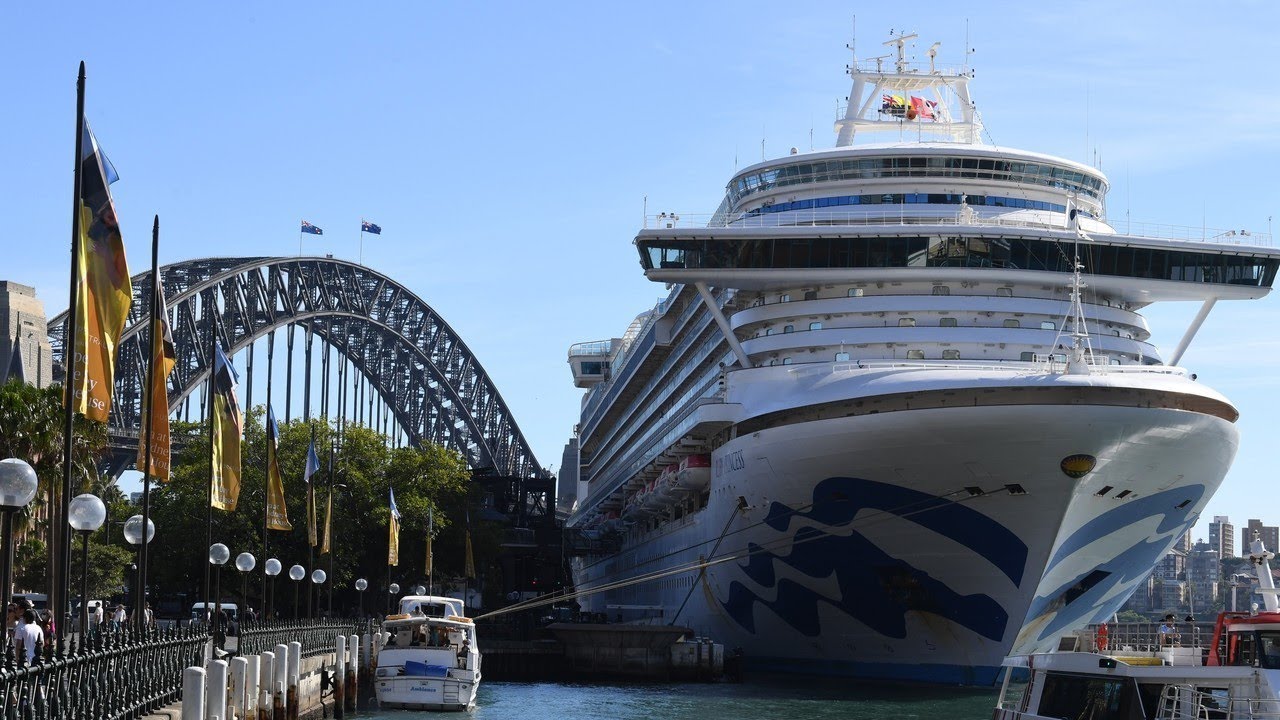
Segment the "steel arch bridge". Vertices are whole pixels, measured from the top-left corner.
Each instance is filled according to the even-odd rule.
[[[361,265],[331,258],[246,257],[193,259],[160,267],[178,359],[169,381],[168,407],[172,413],[205,382],[209,374],[210,318],[216,314],[220,341],[230,356],[280,328],[295,324],[308,329],[349,361],[373,387],[413,446],[426,440],[460,451],[474,468],[493,468],[493,472],[514,478],[546,477],[498,390],[463,341],[433,309],[411,291],[386,276]],[[153,285],[149,271],[133,276],[133,302],[119,348],[110,429],[112,435],[136,436],[141,423],[146,350],[150,334],[145,326]],[[67,311],[48,321],[55,364],[64,362]]]

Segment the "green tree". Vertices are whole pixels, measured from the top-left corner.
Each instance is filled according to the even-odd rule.
[[[39,388],[14,380],[0,386],[0,457],[15,457],[28,461],[37,473],[39,485],[35,499],[15,517],[15,527],[20,537],[32,534],[39,538],[46,554],[43,563],[39,563],[28,553],[15,562],[15,575],[20,585],[34,588],[31,578],[39,578],[37,585],[48,588],[45,579],[52,547],[49,542],[48,509],[61,506],[64,445],[64,414],[62,386]],[[100,490],[104,483],[96,468],[107,446],[106,426],[77,415],[73,418],[72,457],[72,493]],[[37,567],[42,569],[38,576],[33,572]]]
[[[433,512],[436,531],[436,576],[462,572],[461,520],[467,506],[469,472],[461,454],[436,446],[390,449],[384,437],[364,427],[347,427],[342,445],[333,455],[334,501],[332,539],[333,560],[313,549],[314,566],[326,570],[335,589],[335,610],[354,605],[353,581],[360,576],[369,580],[371,589],[385,589],[390,488],[394,486],[401,517],[400,566],[392,569],[392,579],[402,584],[422,582],[428,514]],[[157,536],[151,547],[151,584],[165,595],[185,594],[190,602],[195,602],[203,582],[209,540],[207,536],[209,464],[208,438],[202,426],[176,422],[172,431],[175,447],[172,479],[155,490],[153,500]],[[292,564],[308,565],[305,461],[313,431],[322,471],[312,478],[316,485],[318,539],[323,539],[326,503],[330,484],[330,450],[337,433],[324,421],[280,423],[279,457],[292,532],[269,531],[267,557],[279,558],[285,569],[276,587],[276,608],[286,614],[292,610],[293,589],[286,573]],[[212,541],[226,544],[234,557],[245,550],[255,555],[257,566],[247,579],[248,604],[261,608],[265,495],[266,436],[262,423],[262,408],[247,413],[242,458],[242,485],[235,512],[213,511]],[[241,580],[230,562],[222,571],[223,601],[239,600]],[[456,532],[459,539],[454,553],[441,546]]]

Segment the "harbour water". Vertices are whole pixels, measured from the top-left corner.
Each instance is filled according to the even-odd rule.
[[[646,720],[652,718],[667,720],[776,720],[780,718],[804,718],[808,720],[984,720],[990,717],[996,700],[996,691],[967,688],[932,688],[855,684],[846,681],[801,679],[781,677],[738,684],[578,684],[482,682],[473,720]],[[430,715],[402,710],[375,711],[358,715],[360,719],[399,720]]]

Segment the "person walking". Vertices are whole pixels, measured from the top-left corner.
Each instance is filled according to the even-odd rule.
[[[27,665],[33,664],[35,656],[43,649],[44,639],[43,630],[39,623],[35,609],[28,609],[23,612],[22,622],[15,631],[14,640],[15,648],[20,658],[24,658]]]

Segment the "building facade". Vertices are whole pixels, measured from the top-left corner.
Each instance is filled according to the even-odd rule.
[[[10,281],[0,280],[0,381],[7,381],[15,348],[20,348],[23,373],[28,383],[47,388],[53,381],[53,369],[52,354],[47,331],[47,321],[43,304],[37,297],[35,288]]]
[[[1280,527],[1264,525],[1260,519],[1250,519],[1241,532],[1240,545],[1241,549],[1240,557],[1248,557],[1250,553],[1250,546],[1255,532],[1258,532],[1261,539],[1268,551],[1275,552],[1280,545]]]
[[[1235,553],[1235,538],[1234,527],[1227,516],[1215,516],[1213,520],[1209,525],[1209,545],[1218,551],[1221,558],[1238,557]]]

